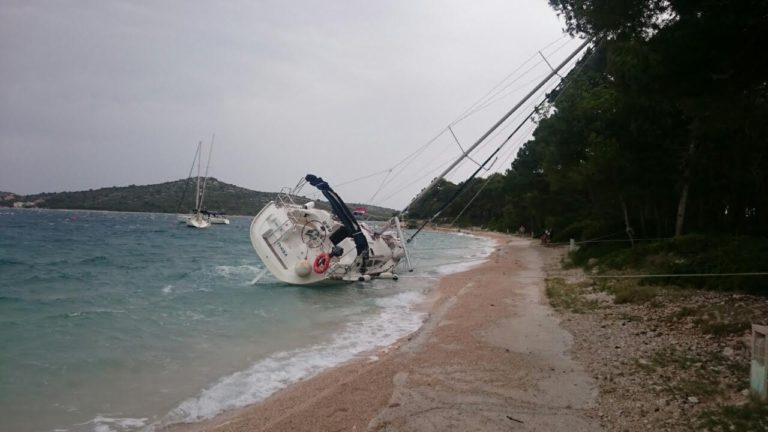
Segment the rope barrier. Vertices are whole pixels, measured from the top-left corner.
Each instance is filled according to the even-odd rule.
[[[675,274],[645,274],[623,275],[589,275],[588,277],[599,279],[620,279],[643,278],[661,278],[684,277],[715,277],[738,276],[768,276],[768,272],[742,272],[738,273],[697,273]]]
[[[747,276],[768,276],[768,272],[743,272],[741,273],[701,273],[697,274],[693,273],[689,274],[647,274],[625,275],[585,275],[586,277],[596,279],[629,279],[652,278],[694,277],[724,277]],[[523,275],[513,276],[509,276],[508,279],[544,279],[573,276],[570,274],[549,274],[545,275],[535,275],[527,276]],[[430,275],[410,275],[406,276],[398,276],[401,278],[434,278],[440,276]],[[477,277],[477,275],[472,276],[463,276],[466,278]],[[444,275],[454,277],[462,277],[457,275]]]
[[[668,240],[673,237],[658,237],[656,238],[635,238],[631,240],[629,239],[618,239],[596,240],[592,240],[576,241],[575,244],[596,243],[622,242],[641,241],[651,241]],[[561,246],[566,246],[570,244],[570,242],[549,242],[548,245]]]

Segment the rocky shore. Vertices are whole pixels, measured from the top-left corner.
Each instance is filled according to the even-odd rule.
[[[749,396],[750,336],[751,322],[764,323],[768,318],[768,298],[740,294],[684,289],[672,286],[643,286],[635,280],[597,279],[579,269],[564,269],[562,263],[567,260],[565,248],[546,248],[547,292],[551,303],[563,317],[562,325],[575,337],[571,355],[596,379],[600,390],[597,415],[606,431],[755,431],[768,430],[768,408]]]

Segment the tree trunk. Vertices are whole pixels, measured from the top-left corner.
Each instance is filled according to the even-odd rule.
[[[628,216],[628,212],[626,204],[623,196],[620,196],[620,201],[624,217],[625,225],[625,230],[631,243],[631,247],[634,247],[633,231],[630,225]]]
[[[691,179],[691,167],[696,146],[697,125],[697,121],[694,121],[690,128],[690,139],[688,151],[683,162],[683,177],[682,175],[683,184],[678,205],[675,229],[675,237],[678,237],[682,235],[688,198]]]
[[[685,213],[687,204],[689,188],[690,179],[685,178],[678,205],[676,221],[675,232],[675,237],[681,236],[685,217]]]

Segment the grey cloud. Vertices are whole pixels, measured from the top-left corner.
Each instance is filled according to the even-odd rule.
[[[185,176],[197,142],[218,135],[210,172],[222,180],[258,190],[279,190],[309,171],[339,182],[386,169],[429,139],[520,62],[561,35],[561,24],[544,0],[460,2],[454,1],[344,2],[340,1],[252,2],[5,1],[0,6],[0,143],[0,189],[24,193],[95,188],[103,186],[152,183]],[[391,184],[392,189],[428,172],[427,165],[459,153],[454,143],[444,139]],[[510,104],[500,104],[455,128],[461,139],[471,142]],[[341,189],[349,201],[367,200],[379,186],[382,176]],[[383,205],[403,206],[428,180],[406,187]]]

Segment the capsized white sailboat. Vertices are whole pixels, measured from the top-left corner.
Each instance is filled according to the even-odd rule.
[[[423,222],[419,228],[405,242],[397,216],[390,222],[395,231],[374,231],[366,224],[358,221],[340,198],[322,178],[307,174],[305,180],[319,189],[330,203],[332,212],[315,208],[313,202],[301,205],[295,203],[291,198],[292,192],[279,195],[279,202],[269,202],[253,220],[250,229],[251,243],[269,271],[280,280],[288,283],[304,285],[328,280],[363,281],[376,277],[396,277],[394,272],[401,259],[405,257],[410,271],[410,261],[406,247],[425,226],[430,223],[452,203],[470,182],[466,180],[433,216]],[[426,194],[488,138],[532,97],[580,52],[591,43],[591,39],[587,39],[556,67],[550,67],[552,71],[500,119],[457,159],[416,196],[400,214],[406,214],[410,207]],[[477,169],[470,178],[474,178],[537,111],[535,107],[511,133]]]
[[[294,202],[291,192],[281,193],[278,200],[268,203],[253,220],[250,227],[250,239],[255,250],[267,268],[277,279],[290,284],[304,285],[326,281],[366,281],[372,278],[397,278],[395,271],[401,259],[407,255],[398,218],[393,218],[386,229],[375,230],[365,223],[357,221],[347,206],[323,179],[310,174],[303,179],[319,189],[330,203],[332,212],[316,208],[312,201],[301,205]]]

